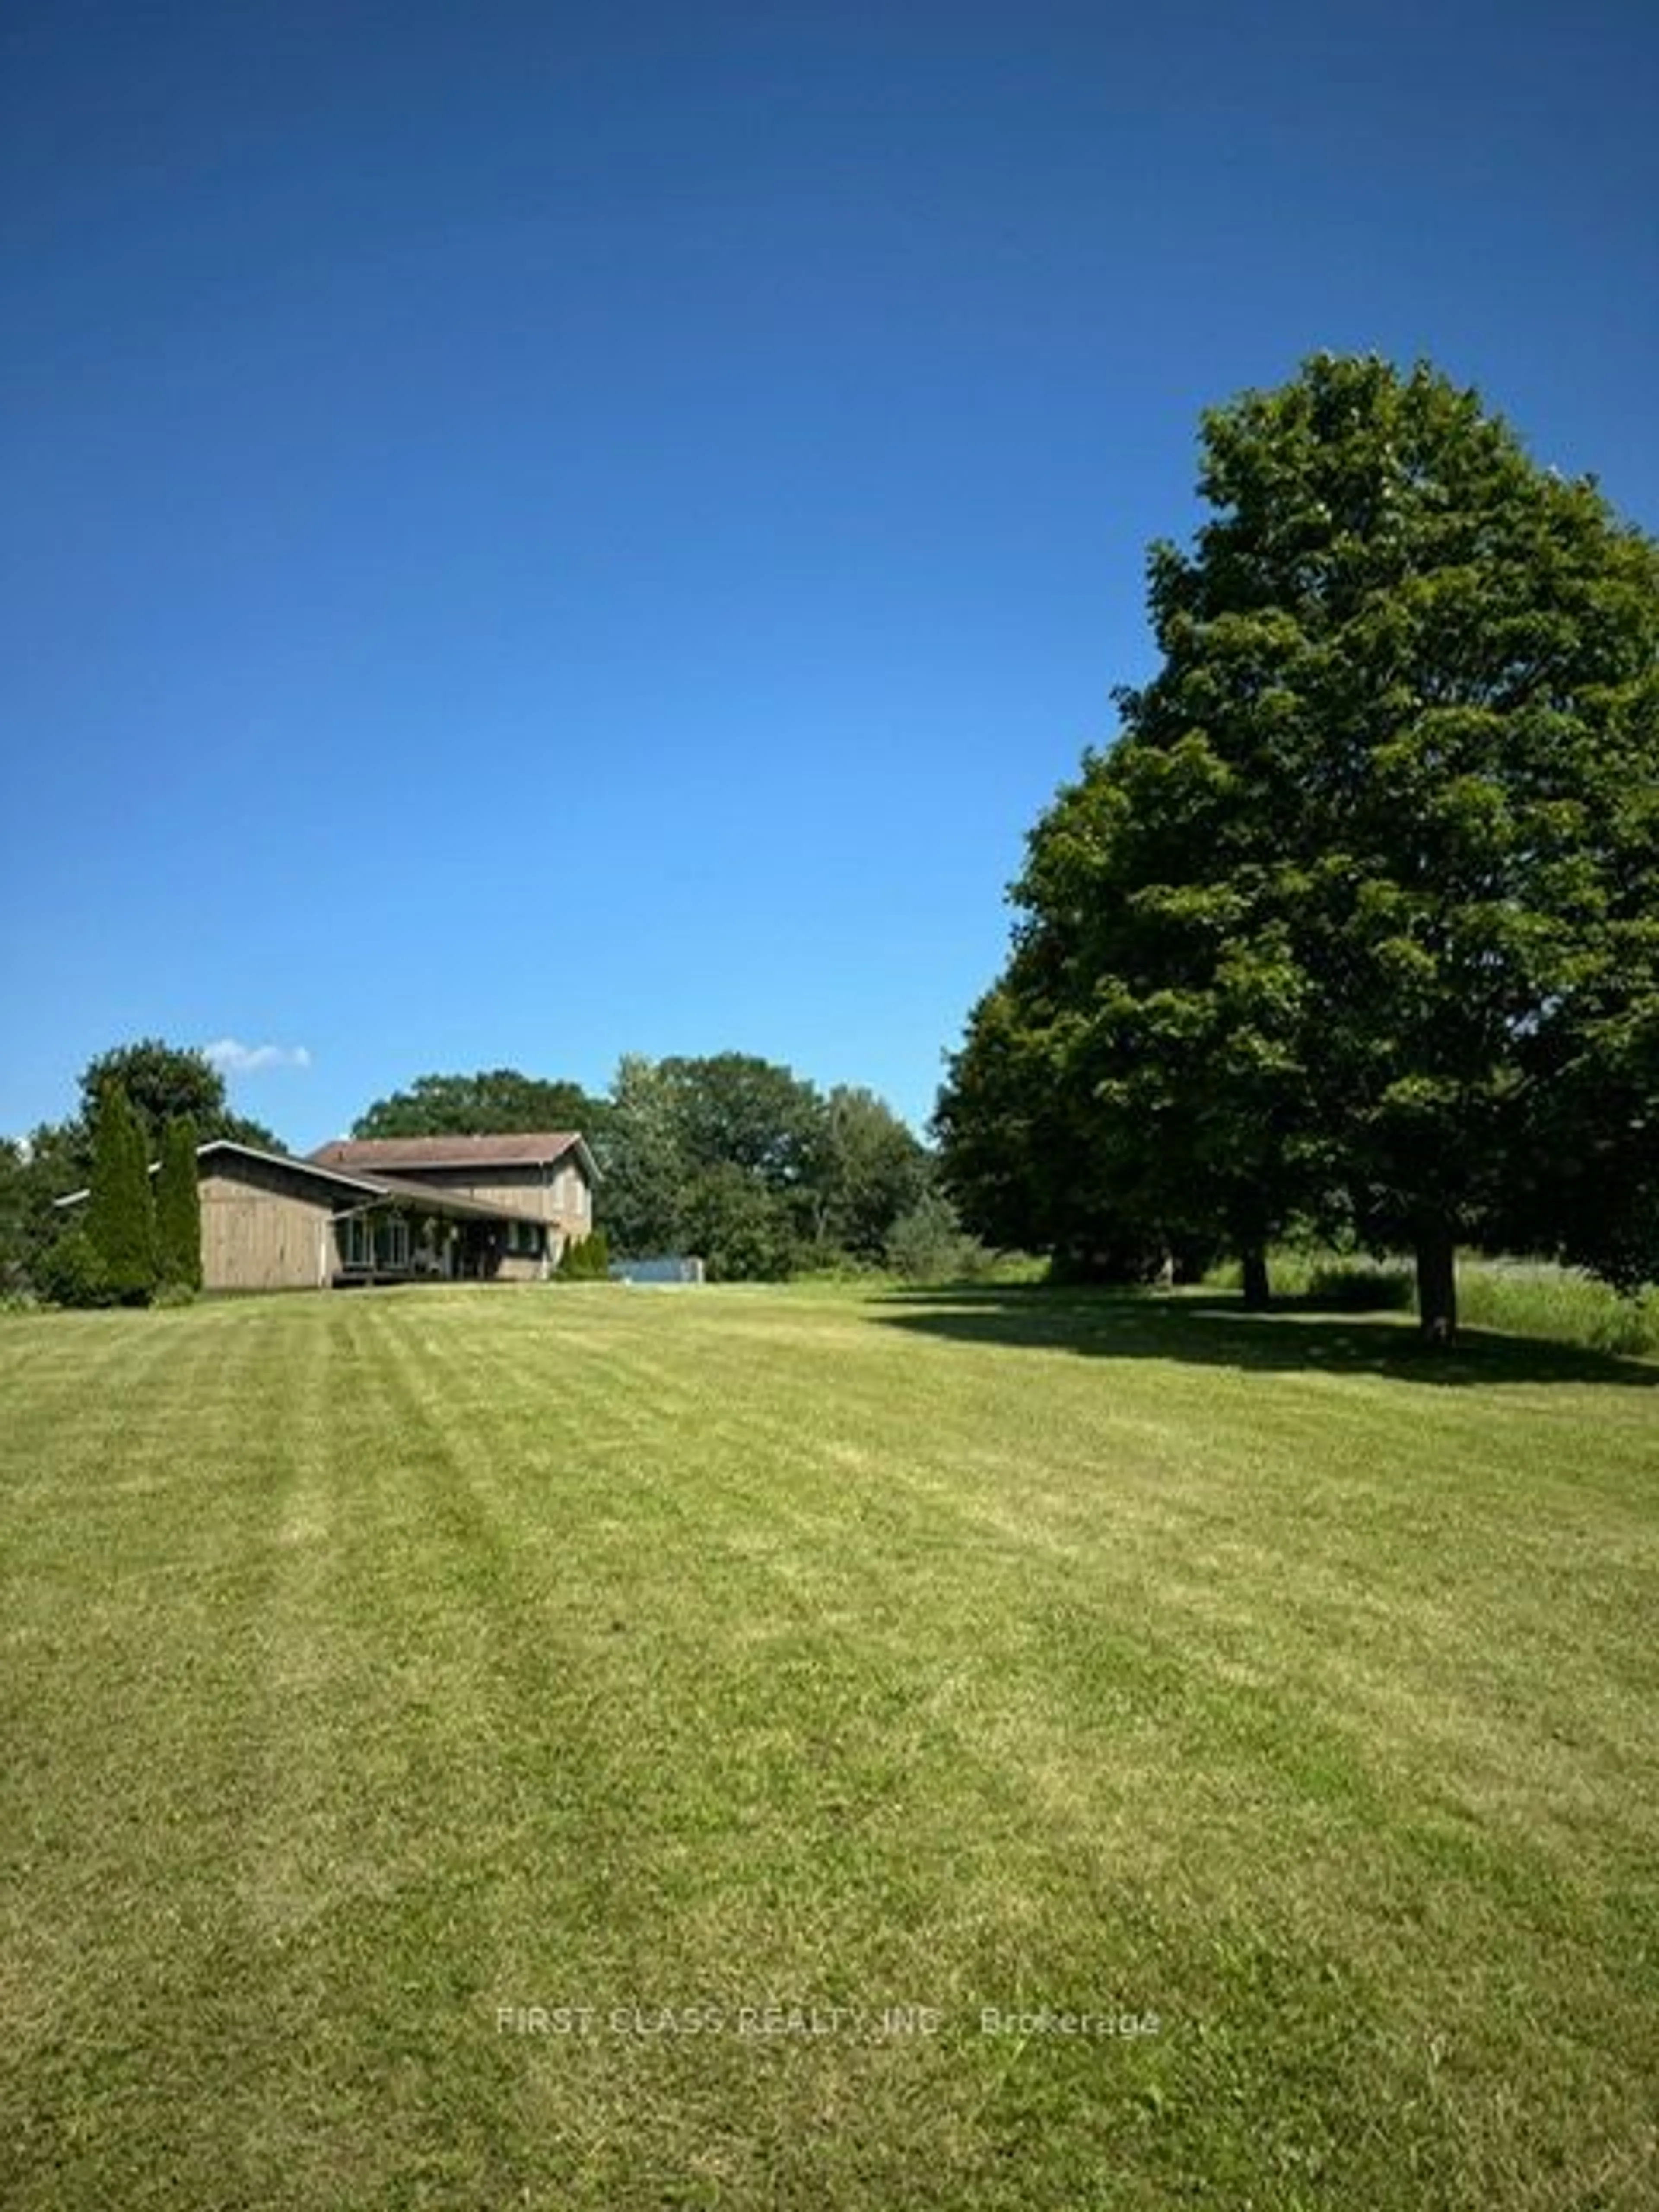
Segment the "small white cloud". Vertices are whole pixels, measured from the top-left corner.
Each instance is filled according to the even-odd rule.
[[[224,1074],[247,1074],[278,1067],[307,1068],[311,1064],[311,1054],[305,1046],[285,1047],[271,1043],[249,1046],[234,1038],[223,1038],[203,1047],[204,1057]]]

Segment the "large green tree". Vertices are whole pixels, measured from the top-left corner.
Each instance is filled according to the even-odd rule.
[[[1659,551],[1613,515],[1595,485],[1538,468],[1507,425],[1431,369],[1318,356],[1282,390],[1250,395],[1205,417],[1202,492],[1214,511],[1190,552],[1153,549],[1150,600],[1162,665],[1146,687],[1120,695],[1124,733],[1040,828],[1020,896],[1026,915],[998,1018],[1025,1054],[1041,1048],[1110,1198],[1163,1204],[1184,1183],[1192,1208],[1245,1239],[1296,1206],[1416,1250],[1422,1323],[1440,1339],[1455,1330],[1456,1243],[1516,1233],[1626,1278],[1653,1269],[1659,940],[1655,909],[1659,779]],[[972,1031],[956,1087],[987,1059]]]
[[[353,1124],[351,1134],[357,1139],[383,1139],[459,1134],[495,1134],[574,1130],[595,1141],[606,1112],[605,1103],[571,1080],[531,1077],[514,1069],[502,1068],[467,1074],[429,1073],[418,1077],[405,1089],[374,1102]]]
[[[788,1068],[753,1055],[729,1052],[699,1057],[625,1058],[619,1069],[599,1149],[605,1220],[618,1251],[626,1255],[673,1249],[697,1252],[716,1277],[774,1277],[789,1273],[808,1231],[823,1115],[819,1096]]]
[[[1281,941],[1249,936],[1250,902],[1243,882],[1223,878],[1227,778],[1188,744],[1167,751],[1121,743],[1061,791],[1030,836],[1025,869],[1012,891],[1022,915],[1007,971],[975,1009],[936,1115],[947,1182],[981,1233],[1048,1248],[1068,1272],[1134,1278],[1164,1265],[1195,1266],[1221,1242],[1241,1253],[1251,1302],[1266,1298],[1264,1245],[1289,1219],[1301,1170],[1297,979]]]
[[[682,1234],[681,1210],[690,1170],[682,1148],[675,1097],[659,1064],[642,1054],[623,1056],[613,1082],[607,1115],[594,1147],[603,1175],[599,1201],[611,1243],[621,1256],[638,1257],[675,1250]]]
[[[81,1121],[88,1132],[95,1121],[102,1097],[112,1085],[123,1090],[137,1116],[150,1159],[158,1158],[167,1124],[175,1120],[189,1120],[201,1141],[224,1137],[273,1152],[283,1150],[279,1139],[263,1124],[234,1112],[229,1105],[224,1075],[199,1048],[174,1047],[158,1038],[147,1038],[102,1052],[88,1063],[80,1078]]]
[[[816,1159],[823,1106],[816,1090],[786,1066],[749,1054],[728,1052],[692,1058],[670,1057],[659,1065],[675,1101],[682,1144],[694,1164],[735,1166],[749,1173],[761,1187],[780,1194],[796,1192],[807,1182]]]
[[[771,1278],[841,1255],[879,1257],[893,1221],[914,1202],[925,1181],[926,1156],[917,1140],[884,1103],[868,1091],[840,1085],[825,1097],[787,1066],[750,1054],[730,1053],[656,1060],[629,1054],[620,1064],[597,1148],[605,1176],[600,1192],[605,1221],[617,1249],[627,1257],[665,1251],[696,1252],[716,1277]]]
[[[860,1086],[836,1085],[823,1100],[809,1156],[809,1233],[817,1249],[873,1262],[883,1258],[893,1224],[918,1204],[927,1187],[931,1165],[926,1151],[910,1129],[877,1094]]]

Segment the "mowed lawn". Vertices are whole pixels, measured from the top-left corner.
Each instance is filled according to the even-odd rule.
[[[1636,2208],[1659,2201],[1659,1368],[1489,1340],[1437,1364],[1392,1321],[1254,1320],[1198,1300],[593,1288],[405,1291],[0,1321],[4,1740],[0,1790],[0,2198],[13,2208],[1051,2207]]]

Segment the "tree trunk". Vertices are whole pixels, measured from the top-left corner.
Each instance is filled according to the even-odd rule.
[[[1272,1302],[1266,1248],[1259,1243],[1245,1246],[1242,1254],[1242,1286],[1243,1303],[1248,1310],[1266,1310]]]
[[[1457,1319],[1455,1241],[1450,1222],[1442,1218],[1424,1224],[1419,1229],[1415,1242],[1416,1292],[1420,1334],[1425,1340],[1436,1346],[1450,1346],[1455,1339]]]

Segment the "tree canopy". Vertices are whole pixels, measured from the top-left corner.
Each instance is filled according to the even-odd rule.
[[[189,1121],[201,1142],[224,1137],[267,1151],[282,1151],[281,1140],[264,1125],[230,1109],[223,1074],[199,1048],[173,1047],[155,1037],[106,1050],[89,1061],[80,1077],[81,1120],[89,1130],[96,1118],[100,1100],[112,1085],[124,1091],[137,1117],[150,1159],[159,1157],[167,1127],[173,1121]]]
[[[0,1139],[0,1291],[20,1286],[24,1276],[23,1258],[28,1231],[31,1204],[29,1163],[25,1146],[16,1139]]]
[[[893,1225],[920,1203],[929,1185],[931,1163],[915,1135],[879,1097],[864,1087],[836,1085],[823,1098],[811,1147],[810,1233],[815,1248],[832,1248],[872,1263],[884,1258]]]
[[[573,1080],[531,1077],[514,1069],[502,1068],[469,1074],[428,1073],[417,1078],[408,1088],[374,1102],[352,1125],[351,1135],[358,1139],[386,1139],[458,1134],[503,1134],[550,1131],[577,1130],[592,1141],[598,1135],[608,1108]]]
[[[624,1256],[677,1250],[700,1254],[714,1277],[777,1279],[805,1264],[879,1257],[893,1222],[915,1200],[926,1182],[927,1155],[914,1134],[873,1093],[842,1086],[825,1096],[787,1067],[747,1054],[653,1060],[630,1054],[619,1066],[598,1152],[605,1174],[600,1203],[614,1245]]]
[[[1659,548],[1615,518],[1595,485],[1538,468],[1507,425],[1431,368],[1316,356],[1293,382],[1206,416],[1201,491],[1214,512],[1188,554],[1160,544],[1149,557],[1151,611],[1162,665],[1146,686],[1118,694],[1123,727],[1032,831],[1008,970],[975,1008],[939,1105],[946,1173],[969,1216],[1006,1235],[1024,1215],[1053,1249],[1079,1234],[1206,1232],[1249,1251],[1295,1216],[1416,1249],[1424,1325],[1442,1336],[1455,1326],[1455,1243],[1518,1238],[1627,1279],[1656,1272],[1654,1127],[1659,1079]]]

